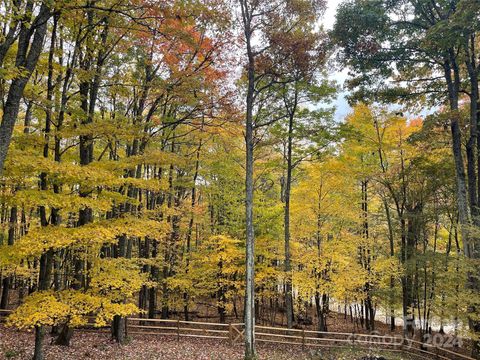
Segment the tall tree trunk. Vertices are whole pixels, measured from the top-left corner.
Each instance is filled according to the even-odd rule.
[[[386,198],[382,197],[388,228],[388,232],[390,251],[390,257],[393,259],[395,255],[394,236],[393,228],[392,219],[389,206]],[[384,161],[384,156],[382,144],[382,138],[380,132],[379,123],[375,117],[374,122],[375,131],[378,143],[378,154],[382,173],[386,173],[387,169],[386,165]],[[394,307],[395,299],[395,282],[393,274],[390,278],[390,330],[393,331],[395,330],[395,311]],[[395,202],[397,210],[397,214],[402,218],[402,212],[400,204],[394,192],[393,192],[389,186],[388,189]]]
[[[253,113],[255,89],[255,55],[252,46],[252,38],[253,34],[252,21],[252,10],[246,0],[240,0],[245,40],[248,59],[247,72],[248,80],[246,100],[245,139],[246,150],[245,179],[245,210],[246,228],[245,261],[246,265],[245,280],[245,300],[244,304],[245,342],[245,360],[251,360],[256,358],[255,339],[255,294],[254,271],[254,226],[253,207],[254,185],[253,177],[254,161],[254,132]]]
[[[450,124],[452,137],[452,148],[455,166],[457,189],[457,200],[464,255],[468,258],[475,258],[480,257],[480,252],[476,249],[477,245],[470,229],[472,225],[472,215],[477,215],[475,209],[472,213],[469,207],[467,194],[472,191],[467,192],[467,184],[463,160],[462,149],[462,139],[459,121],[459,111],[460,71],[456,62],[454,50],[450,48],[449,57],[444,63],[445,79],[447,84],[450,108],[451,112],[451,120]],[[476,321],[473,317],[469,317],[469,326],[476,334],[480,333],[480,322]],[[467,281],[470,288],[478,289],[478,280],[475,280],[475,276],[469,275]],[[473,356],[480,357],[480,342],[476,341],[472,349]],[[470,308],[469,312],[474,313],[476,309]]]
[[[45,330],[43,326],[35,326],[35,336],[34,351],[33,360],[42,360],[44,359],[43,350],[43,341],[45,333]]]
[[[254,158],[253,154],[254,150],[253,127],[253,106],[254,84],[254,69],[253,64],[254,60],[252,55],[249,64],[248,76],[249,80],[247,100],[246,132],[245,136],[246,148],[246,175],[245,179],[246,193],[245,201],[246,219],[246,273],[245,304],[245,360],[256,359],[255,340],[255,324],[254,305],[255,295],[254,272],[254,246],[253,201],[254,192],[253,175]]]
[[[369,238],[368,197],[368,179],[362,181],[361,187],[362,191],[362,207],[363,229],[363,236],[366,241],[360,248],[360,257],[362,265],[370,276],[371,270],[371,260],[369,244],[368,242]],[[364,304],[365,316],[365,325],[367,330],[373,331],[375,326],[374,319],[374,314],[375,312],[372,300],[371,291],[371,284],[367,281],[365,284],[364,288],[366,296]]]
[[[447,83],[451,116],[451,121],[450,123],[452,139],[452,150],[455,164],[457,192],[457,200],[459,215],[459,222],[460,222],[465,256],[470,257],[472,251],[470,241],[470,233],[469,228],[471,224],[470,212],[468,207],[467,186],[462,150],[462,143],[460,125],[459,123],[458,102],[460,87],[459,70],[456,64],[453,53],[448,61],[444,63],[445,77]]]
[[[401,278],[402,286],[402,299],[403,321],[403,333],[404,337],[408,337],[413,335],[414,329],[414,316],[412,308],[412,304],[413,302],[411,269],[408,266]],[[410,258],[410,254],[407,243],[408,241],[407,227],[407,223],[403,215],[400,220],[401,230],[401,261],[404,266],[409,262]]]
[[[53,77],[53,58],[55,47],[57,22],[57,18],[55,18],[54,24],[51,37],[49,57],[49,69],[47,83],[47,100],[50,100],[46,112],[45,127],[44,131],[45,143],[43,150],[44,159],[49,157],[49,143],[52,119],[51,118],[51,101],[53,94],[52,75]],[[49,289],[50,287],[53,264],[53,249],[48,249],[40,258],[38,288],[40,291]],[[34,360],[43,359],[43,348],[42,344],[45,331],[44,327],[41,325],[35,327],[35,345]],[[39,209],[41,226],[45,227],[49,225],[46,213],[46,206],[40,206]],[[40,173],[40,189],[45,192],[48,188],[47,183],[47,173]],[[52,222],[55,219],[51,218]]]
[[[154,319],[156,315],[157,301],[157,288],[152,286],[148,290],[148,318]],[[153,264],[151,266],[150,273],[151,279],[157,283],[159,279],[159,267]],[[152,259],[156,259],[159,254],[158,248],[159,244],[156,239],[152,239]],[[164,194],[156,195],[155,202],[162,206],[164,202]],[[161,179],[163,174],[162,167],[160,167],[156,175],[158,179]]]
[[[156,315],[157,299],[157,288],[152,286],[148,290],[148,319],[154,319]],[[151,268],[151,277],[153,281],[157,281],[159,276],[159,271],[158,266],[152,265]],[[158,241],[154,238],[152,241],[152,258],[155,259],[158,255]]]
[[[193,179],[193,184],[191,190],[191,213],[188,228],[186,240],[186,268],[184,272],[189,273],[190,261],[191,241],[194,221],[194,211],[196,203],[196,182],[198,177],[200,158],[200,152],[202,145],[202,140],[200,139],[196,154],[195,169]],[[184,315],[185,321],[189,321],[189,309],[188,305],[189,297],[188,293],[185,291],[183,296],[184,302]]]
[[[38,14],[29,26],[25,25],[29,22],[22,23],[20,32],[18,36],[18,46],[15,65],[18,68],[23,68],[22,75],[15,77],[12,81],[8,91],[7,99],[4,106],[2,120],[0,126],[0,176],[3,172],[4,164],[6,158],[14,127],[19,111],[21,98],[23,97],[24,89],[36,66],[42,49],[47,30],[48,20],[51,15],[47,2],[43,1]],[[26,13],[32,13],[30,8]],[[33,7],[33,1],[30,6]]]
[[[316,292],[315,297],[316,310],[317,314],[318,322],[318,331],[321,332],[327,332],[328,330],[327,320],[329,311],[328,299],[328,295],[325,293],[321,294],[318,292]]]
[[[387,220],[389,238],[390,252],[390,258],[394,258],[395,254],[393,228],[392,221],[388,204],[384,197],[383,203]],[[391,276],[389,286],[390,284],[390,331],[395,331],[395,315],[394,317],[395,312],[394,308],[395,296],[394,289],[395,291],[395,283],[394,276]]]
[[[470,83],[470,137],[467,146],[468,184],[469,188],[470,208],[473,224],[480,227],[480,211],[479,207],[480,197],[480,133],[479,129],[480,123],[480,104],[479,73],[480,71],[475,47],[477,40],[473,34],[465,40],[465,53],[466,51],[465,61]],[[480,258],[480,247],[478,244],[480,236],[476,235],[472,240],[473,242],[471,250],[470,257],[476,259]],[[480,332],[480,322],[472,317],[469,320],[469,327],[478,335]],[[469,276],[469,286],[479,291],[480,287],[478,278],[478,274]],[[480,358],[480,341],[475,341],[474,344],[472,354],[475,358]],[[474,313],[478,312],[475,308],[471,307],[468,312]],[[477,167],[475,172],[475,164]]]
[[[293,165],[292,164],[293,129],[294,121],[298,98],[298,91],[295,89],[294,103],[289,111],[286,158],[286,178],[284,198],[285,203],[284,206],[284,240],[285,262],[285,301],[286,307],[287,327],[292,329],[293,323],[293,305],[292,282],[292,276],[290,248],[290,198],[291,194],[292,172]]]
[[[10,213],[7,244],[11,247],[14,243],[15,239],[15,232],[17,224],[17,207],[15,206],[10,209]],[[7,309],[9,300],[9,296],[10,288],[12,280],[12,275],[6,275],[2,282],[2,296],[0,302],[0,309]]]
[[[169,293],[168,291],[167,280],[170,274],[169,264],[172,256],[173,258],[173,241],[176,235],[175,234],[174,216],[168,214],[167,219],[167,223],[170,223],[172,227],[172,230],[170,234],[170,243],[165,247],[164,260],[164,264],[162,270],[163,279],[162,280],[162,301],[161,318],[166,320],[169,316],[169,308],[168,299]],[[173,164],[174,163],[170,164],[168,176],[169,188],[167,206],[168,209],[172,209],[174,206],[174,191],[173,178],[174,168]],[[176,142],[172,141],[171,148],[171,152],[174,153],[175,147],[175,143]]]

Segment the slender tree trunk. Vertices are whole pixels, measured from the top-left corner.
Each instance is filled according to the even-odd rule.
[[[35,344],[34,351],[33,360],[42,360],[44,359],[43,350],[43,343],[45,332],[45,330],[43,326],[36,326],[35,329]]]
[[[148,290],[148,318],[154,319],[156,315],[157,301],[157,288],[152,286]],[[150,270],[150,276],[153,281],[158,282],[159,278],[159,267],[153,264],[152,263]],[[159,253],[158,248],[159,244],[156,239],[152,239],[152,244],[151,242],[152,250],[152,259],[156,259]],[[157,195],[154,200],[153,208],[157,203],[161,206],[164,202],[164,195]],[[158,170],[156,177],[161,180],[163,172],[162,166]]]
[[[53,249],[48,249],[40,258],[38,288],[41,291],[48,290],[50,287],[53,264]],[[57,22],[57,18],[55,18],[51,39],[49,57],[49,70],[47,82],[47,99],[51,100],[53,92],[52,78],[53,74],[53,57],[55,45]],[[35,327],[35,345],[34,360],[43,359],[43,348],[42,343],[45,331],[44,327],[41,325]],[[51,104],[47,107],[45,127],[44,131],[45,143],[43,151],[43,156],[48,159],[49,155],[49,142],[51,127]],[[40,206],[39,209],[41,226],[44,227],[49,226],[45,206]],[[40,188],[43,192],[47,190],[47,173],[40,173]],[[51,221],[57,220],[53,209],[52,214]]]
[[[366,243],[360,247],[360,256],[362,265],[370,276],[371,270],[371,261],[370,250],[368,241],[369,237],[368,198],[368,180],[363,180],[361,186],[362,184],[362,206],[363,228],[363,235]],[[367,281],[364,287],[366,296],[365,301],[365,325],[367,330],[373,331],[375,326],[374,319],[374,308],[371,295],[371,284]]]
[[[387,220],[388,228],[389,239],[390,251],[390,258],[394,258],[395,254],[394,243],[394,239],[392,221],[389,208],[386,199],[383,199],[383,203]],[[390,278],[390,331],[395,331],[395,315],[394,317],[395,312],[394,308],[395,298],[394,294],[395,286],[395,281],[393,275]]]
[[[468,258],[474,258],[480,256],[474,244],[475,240],[472,236],[470,228],[472,224],[471,215],[478,215],[472,214],[468,205],[467,186],[462,151],[462,139],[459,121],[459,108],[458,103],[460,87],[460,72],[455,59],[453,48],[450,52],[450,57],[444,62],[445,78],[447,84],[451,114],[451,123],[450,123],[452,138],[452,148],[456,172],[457,192],[457,200],[464,255]],[[470,328],[476,333],[480,333],[480,323],[474,320],[470,317],[469,324]],[[480,342],[476,341],[473,347],[472,354],[475,357],[480,357]],[[479,288],[474,276],[469,275],[468,280],[469,286],[474,289]],[[475,309],[471,308],[469,312],[475,312]]]
[[[460,84],[458,68],[452,55],[450,60],[446,61],[444,65],[445,73],[445,78],[447,83],[451,115],[451,120],[450,124],[452,137],[452,149],[455,165],[457,188],[457,200],[459,215],[459,219],[464,247],[464,252],[465,256],[470,257],[472,252],[470,241],[470,233],[469,228],[471,224],[470,213],[468,205],[467,186],[462,150],[462,143],[460,126],[459,122],[458,105],[459,90]]]
[[[226,294],[226,289],[224,284],[222,284],[223,272],[223,263],[220,259],[220,261],[218,264],[218,272],[217,277],[218,281],[217,302],[217,310],[219,315],[219,319],[220,323],[225,323],[226,321],[226,310],[225,306],[226,304],[226,299],[225,292]]]
[[[7,243],[10,247],[14,244],[15,238],[15,232],[17,224],[17,207],[15,206],[10,209],[10,215],[8,233],[8,238]],[[2,296],[0,302],[0,309],[7,309],[8,305],[9,299],[10,288],[12,280],[12,275],[6,275],[2,282]]]
[[[251,360],[256,358],[255,341],[255,295],[254,272],[254,240],[253,207],[254,185],[253,179],[254,159],[254,133],[253,114],[255,87],[255,57],[251,42],[252,40],[252,14],[248,2],[244,0],[240,0],[246,45],[247,49],[248,63],[247,73],[248,79],[246,102],[245,135],[246,154],[245,175],[245,206],[246,226],[245,263],[246,261],[245,284],[244,319],[245,327],[245,360]]]
[[[292,150],[293,134],[294,108],[289,117],[286,162],[287,160],[286,169],[286,178],[284,200],[285,201],[284,208],[284,229],[285,273],[285,301],[286,307],[287,327],[290,329],[293,325],[293,306],[291,262],[290,247],[290,200],[292,176]]]
[[[118,315],[115,315],[113,319],[112,326],[112,336],[115,341],[120,344],[124,344],[126,337],[126,318]],[[118,244],[116,245],[115,258],[123,258],[127,257],[127,236],[123,235],[119,237]]]
[[[475,48],[477,39],[473,35],[466,39],[465,48],[466,55],[465,60],[470,82],[470,137],[467,146],[468,184],[472,221],[477,227],[480,226],[480,211],[479,207],[480,195],[480,133],[479,129],[480,123],[480,107],[479,74],[479,70],[477,61]],[[476,259],[480,258],[479,236],[477,235],[471,240],[475,242],[472,246],[470,256]],[[480,321],[470,318],[469,321],[469,327],[478,335],[480,332]],[[469,277],[469,286],[478,291],[480,287],[479,285],[478,274]],[[480,358],[480,341],[475,341],[473,348],[472,355],[477,358]],[[474,313],[479,312],[473,307],[468,311]],[[476,172],[474,166],[477,165]]]
[[[150,287],[148,290],[148,319],[154,319],[156,315],[157,299],[157,287]],[[152,258],[155,259],[158,255],[158,242],[156,239],[152,239]],[[151,268],[151,276],[154,281],[158,280],[159,275],[159,271],[158,266],[152,265]]]
[[[145,239],[143,246],[141,243],[141,240],[139,240],[139,253],[143,258],[148,259],[150,258],[151,249],[150,248],[151,239],[147,236]],[[139,307],[143,310],[147,310],[148,308],[147,304],[148,288],[146,285],[142,285],[142,287],[139,294]],[[144,265],[142,269],[143,273],[149,273],[150,271],[150,266],[148,265]],[[142,313],[142,317],[144,316]]]
[[[246,176],[245,180],[246,188],[246,276],[245,303],[245,359],[256,359],[254,325],[255,327],[254,302],[255,297],[254,272],[254,236],[253,213],[253,163],[254,159],[253,154],[254,147],[253,140],[253,121],[252,117],[253,105],[253,64],[252,69],[248,72],[251,73],[252,83],[249,87],[247,101],[246,138]]]
[[[198,177],[200,158],[200,152],[202,145],[202,141],[200,139],[196,154],[195,169],[193,180],[193,185],[191,189],[191,214],[188,227],[186,243],[186,267],[185,271],[188,275],[190,264],[191,241],[194,221],[194,211],[196,203],[196,182]],[[183,295],[184,303],[184,317],[185,321],[189,321],[189,309],[188,305],[189,297],[188,293],[185,291]]]
[[[315,296],[315,301],[318,320],[318,331],[323,332],[327,332],[328,330],[327,321],[329,309],[328,308],[328,295],[325,293],[321,294],[317,292]]]
[[[392,219],[389,206],[385,197],[382,198],[385,211],[386,219],[387,219],[388,231],[390,250],[390,257],[393,259],[395,255],[394,240],[394,235],[393,228]],[[395,302],[395,281],[393,275],[390,278],[390,331],[395,331],[395,308],[394,310]],[[378,144],[378,154],[382,171],[385,174],[387,170],[386,165],[384,162],[384,157],[382,143],[378,121],[375,118],[374,123]],[[388,189],[394,199],[395,203],[397,207],[397,213],[401,218],[401,211],[398,200],[393,192],[392,192],[390,186]]]

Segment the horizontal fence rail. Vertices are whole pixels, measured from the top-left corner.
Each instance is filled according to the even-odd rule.
[[[476,360],[471,357],[451,350],[444,347],[397,336],[340,332],[323,332],[305,329],[292,329],[277,327],[255,325],[256,342],[292,345],[296,345],[304,348],[350,348],[354,346],[400,353],[407,353],[422,359],[465,360]],[[171,336],[177,339],[190,337],[220,340],[228,341],[232,345],[244,342],[244,323],[232,323],[228,324],[167,319],[152,319],[136,317],[128,317],[127,322],[127,331],[129,335],[150,335]],[[85,331],[105,331],[105,329],[94,329],[93,317],[92,322],[85,326]],[[11,310],[0,310],[0,321],[11,313]]]
[[[0,321],[3,321],[3,317],[4,318],[10,314],[11,312],[12,314],[12,310],[10,310],[0,309]]]

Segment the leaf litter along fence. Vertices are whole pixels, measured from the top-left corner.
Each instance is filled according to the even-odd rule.
[[[337,332],[322,332],[304,329],[292,329],[277,327],[255,325],[256,342],[260,342],[298,346],[304,348],[351,348],[356,346],[367,349],[389,351],[387,352],[407,353],[421,359],[464,360],[475,360],[474,358],[464,355],[441,346],[421,342],[411,339],[398,336]],[[130,317],[127,320],[127,334],[132,335],[150,335],[171,336],[178,340],[183,337],[213,339],[227,341],[232,345],[243,343],[244,323],[228,323],[230,324],[164,319],[154,319]],[[0,318],[8,315],[12,311],[0,309]],[[86,327],[90,331],[103,331],[100,329],[92,329],[93,323]]]

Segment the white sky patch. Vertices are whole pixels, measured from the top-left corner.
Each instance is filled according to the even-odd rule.
[[[344,0],[327,0],[327,8],[325,12],[324,17],[322,22],[325,28],[329,30],[332,29],[335,21],[335,16],[338,5]]]
[[[337,69],[333,69],[332,71],[329,71],[329,78],[336,81],[339,86],[339,91],[336,98],[333,103],[336,108],[334,117],[336,121],[341,121],[351,112],[351,108],[348,104],[345,98],[346,93],[343,90],[343,85],[348,76],[348,70],[346,69],[341,70]],[[327,0],[327,8],[323,17],[322,22],[323,25],[326,30],[330,30],[333,28],[335,21],[335,17],[338,5],[344,1],[342,0]]]

